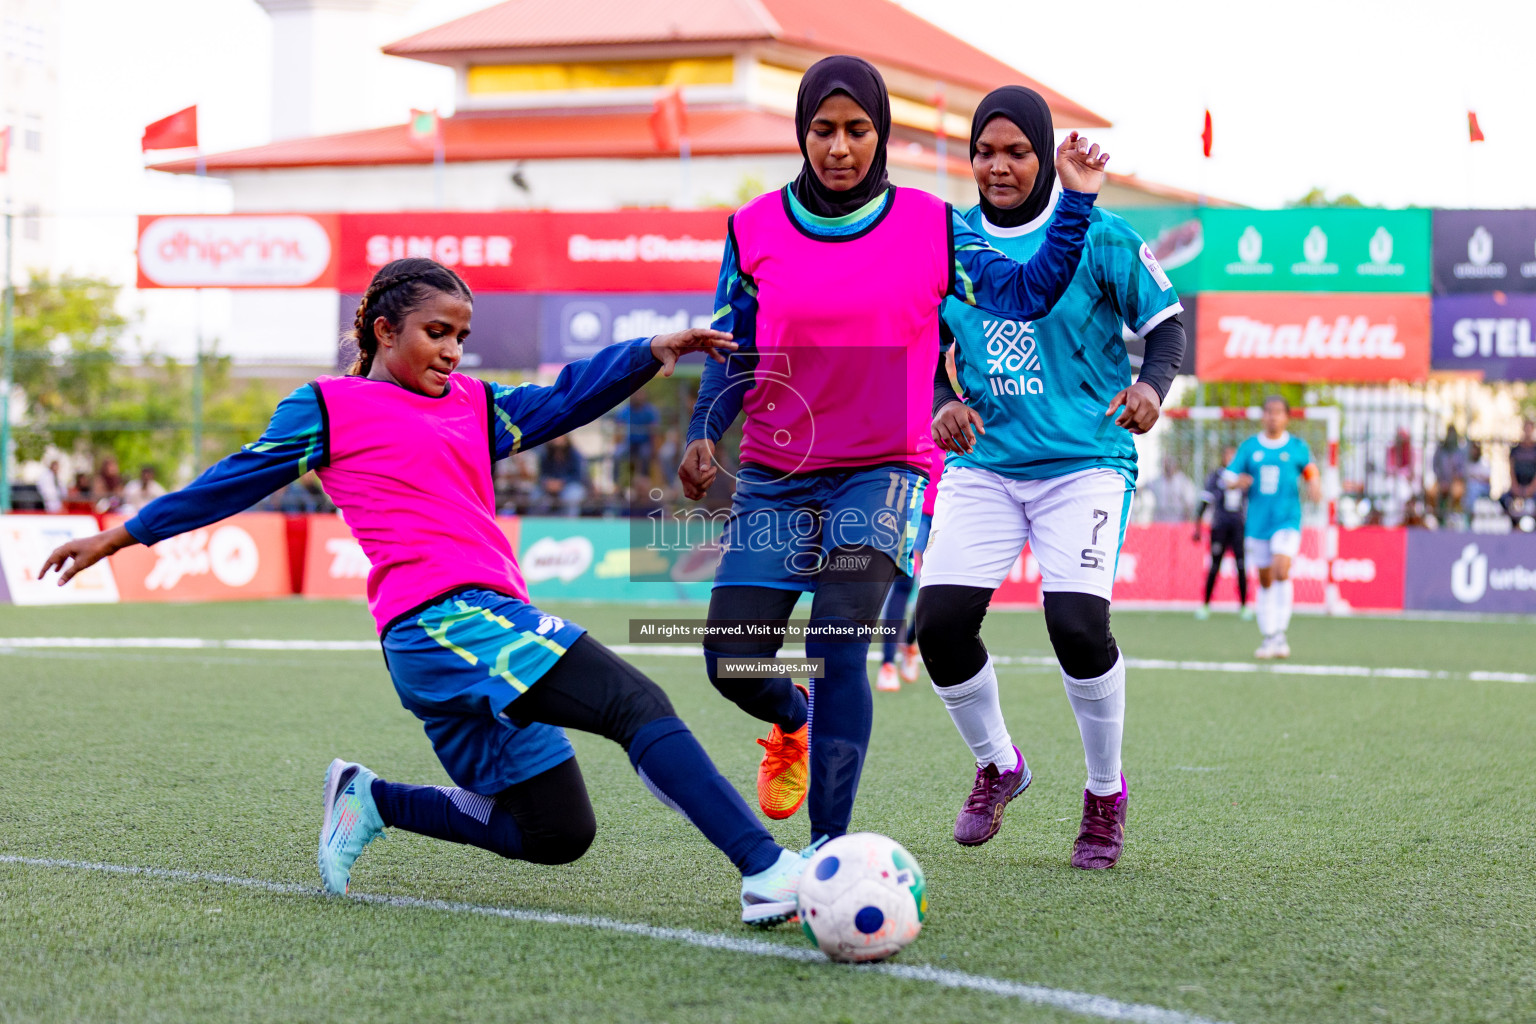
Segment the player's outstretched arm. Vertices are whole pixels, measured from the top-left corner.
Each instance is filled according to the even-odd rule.
[[[654,337],[651,341],[651,350],[654,357],[662,364],[661,376],[670,377],[679,358],[691,352],[700,351],[706,352],[713,361],[721,365],[725,364],[725,354],[735,350],[737,346],[730,333],[709,328],[690,328],[683,331]]]
[[[40,581],[52,570],[60,571],[59,586],[65,585],[78,573],[122,549],[138,542],[123,524],[89,537],[69,541],[56,548],[49,556],[38,575]]]

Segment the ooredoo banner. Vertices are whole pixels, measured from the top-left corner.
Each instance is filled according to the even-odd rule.
[[[112,567],[106,562],[97,563],[76,575],[63,587],[58,586],[56,574],[39,581],[38,575],[52,551],[65,542],[90,536],[99,531],[95,516],[8,514],[0,517],[0,602],[21,605],[49,605],[79,603],[115,603],[119,596]]]
[[[1486,380],[1536,380],[1536,339],[1533,335],[1533,323],[1536,319],[1536,294],[1508,294],[1500,292],[1436,296],[1432,301],[1433,330],[1431,362],[1432,369],[1479,372]]]
[[[1436,210],[1433,214],[1433,286],[1437,293],[1491,292],[1536,292],[1536,210]]]
[[[1328,209],[1263,210],[1205,209],[1201,215],[1204,237],[1200,263],[1202,291],[1428,292],[1430,283],[1430,213],[1426,210]]]
[[[1226,293],[1201,295],[1196,352],[1198,377],[1205,380],[1234,380],[1308,382],[1418,381],[1427,377],[1430,363],[1430,299],[1428,295],[1253,293]]]
[[[143,288],[337,288],[338,214],[240,214],[139,216],[137,287]]]
[[[366,597],[366,580],[372,565],[341,516],[337,514],[308,516],[302,592],[306,598],[349,598],[362,599]],[[521,522],[517,517],[497,517],[498,524],[515,552],[518,547]]]
[[[1413,610],[1513,613],[1536,613],[1536,535],[1520,533],[1493,535],[1411,530],[1407,539],[1408,567],[1404,606]]]
[[[714,291],[727,234],[727,210],[624,210],[594,213],[519,212],[342,214],[340,220],[339,288],[361,293],[377,270],[390,261],[409,256],[428,256],[455,269],[475,291]]]
[[[205,527],[185,533],[148,547],[136,544],[110,557],[122,600],[161,602],[243,600],[291,595],[285,517],[278,513],[244,513]],[[108,516],[105,524],[109,528],[125,521],[121,516]]]

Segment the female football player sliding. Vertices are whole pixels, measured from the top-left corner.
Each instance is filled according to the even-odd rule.
[[[939,353],[939,309],[945,297],[1005,317],[1028,319],[1047,312],[1073,277],[1104,162],[1096,147],[1072,135],[1056,155],[1067,190],[1039,254],[1021,264],[994,249],[944,202],[921,190],[892,187],[885,172],[891,113],[885,84],[872,64],[839,55],[815,63],[801,79],[795,117],[804,164],[794,183],[748,202],[731,219],[717,294],[715,326],[731,332],[742,348],[726,366],[707,364],[679,473],[689,499],[701,498],[715,476],[714,445],[745,407],[740,473],[709,609],[711,626],[769,625],[768,639],[709,639],[704,647],[710,682],[748,713],[772,725],[758,777],[759,802],[769,818],[787,818],[808,798],[812,840],[844,834],[848,827],[873,720],[865,663],[872,626],[896,574],[909,574],[929,467],[932,380]],[[824,669],[808,691],[786,677],[742,678],[724,658],[772,658],[784,640],[774,633],[805,591],[813,591],[805,649]]]
[[[785,921],[792,913],[802,858],[779,847],[718,771],[657,686],[572,623],[532,606],[512,549],[495,520],[492,463],[585,424],[617,404],[687,352],[705,350],[717,359],[735,347],[727,333],[698,329],[610,346],[593,358],[568,365],[551,387],[506,387],[458,374],[472,311],[472,294],[454,272],[429,259],[404,259],[381,268],[359,304],[355,333],[361,357],[348,376],[322,377],[281,402],[262,438],[220,461],[184,490],[163,496],[119,528],[59,546],[42,568],[61,570],[61,581],[129,544],[148,544],[218,521],[314,469],[370,559],[367,594],[391,677],[402,704],[419,718],[455,788],[387,782],[359,764],[336,759],[326,772],[318,861],[325,889],[345,893],[353,864],[366,845],[388,826],[483,848],[505,857],[546,864],[573,862],[589,848],[596,827],[584,780],[561,726],[596,733],[621,744],[644,785],[699,829],[742,872],[742,920],[760,925]]]
[[[1177,296],[1147,246],[1119,217],[1094,210],[1076,275],[1049,315],[998,320],[952,299],[943,308],[945,331],[954,338],[957,375],[966,398],[959,402],[943,370],[935,377],[933,439],[949,451],[926,553],[916,611],[918,643],[934,685],[977,761],[976,779],[955,825],[957,843],[979,846],[997,833],[1008,802],[1026,790],[1032,777],[1002,718],[993,664],[979,634],[992,594],[1028,542],[1040,570],[1045,621],[1083,741],[1088,774],[1081,828],[1070,863],[1084,869],[1110,868],[1121,855],[1128,794],[1120,763],[1125,699],[1124,661],[1109,628],[1110,596],[1136,479],[1136,452],[1131,435],[1151,429],[1185,346]],[[981,202],[964,219],[992,245],[1019,260],[1036,251],[1064,210],[1050,165],[1041,158],[1054,141],[1049,107],[1036,92],[1010,85],[985,96],[974,115],[970,151]],[[1146,339],[1146,359],[1134,385],[1122,333],[1125,326]]]

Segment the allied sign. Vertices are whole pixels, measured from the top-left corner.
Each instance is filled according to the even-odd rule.
[[[1473,371],[1480,373],[1485,380],[1536,380],[1536,332],[1532,329],[1536,318],[1536,294],[1490,293],[1435,296],[1432,305],[1432,343],[1431,368],[1438,370]]]
[[[589,357],[612,343],[710,325],[713,313],[713,294],[709,292],[674,293],[558,293],[543,296],[541,300],[541,351],[545,363],[565,363]]]
[[[1430,298],[1426,295],[1359,294],[1307,295],[1276,293],[1212,293],[1201,295],[1196,349],[1198,376],[1203,380],[1240,380],[1308,383],[1313,382],[1418,381],[1428,376],[1430,347]]]
[[[1521,533],[1494,535],[1415,530],[1409,532],[1405,607],[1416,610],[1515,613],[1536,613],[1536,535]]]
[[[138,223],[138,288],[335,288],[339,229],[337,214],[246,214],[230,215],[141,216]]]
[[[1420,292],[1430,290],[1430,215],[1428,210],[1322,209],[1306,208],[1274,211],[1207,209],[1202,212],[1203,246],[1200,261],[1202,291]]]
[[[1127,207],[1110,211],[1122,217],[1144,239],[1157,262],[1167,275],[1176,293],[1188,305],[1187,296],[1200,288],[1200,257],[1204,247],[1204,237],[1198,207]]]
[[[1435,210],[1433,216],[1433,286],[1436,293],[1489,292],[1536,292],[1536,210]]]

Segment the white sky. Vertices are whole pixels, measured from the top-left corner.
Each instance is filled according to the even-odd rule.
[[[1529,76],[1536,15],[1534,0],[1478,0],[1464,4],[1410,0],[1290,0],[1285,4],[1214,0],[1101,0],[1094,4],[1024,0],[905,0],[903,5],[1109,118],[1117,127],[1101,134],[1113,155],[1112,169],[1256,205],[1277,205],[1316,186],[1390,206],[1536,206],[1536,98]],[[198,103],[204,148],[217,151],[265,142],[269,135],[270,27],[253,0],[58,0],[60,16],[59,264],[72,269],[132,281],[135,213],[228,209],[227,189],[145,172],[138,142],[143,125],[182,107]],[[418,71],[400,106],[451,107],[451,72]],[[492,0],[418,0],[407,29],[423,28],[489,5]],[[140,297],[168,337],[191,316],[190,295]],[[1198,135],[1207,105],[1215,121],[1215,158],[1202,160]],[[1465,113],[1475,108],[1489,141],[1472,148],[1467,142]]]

